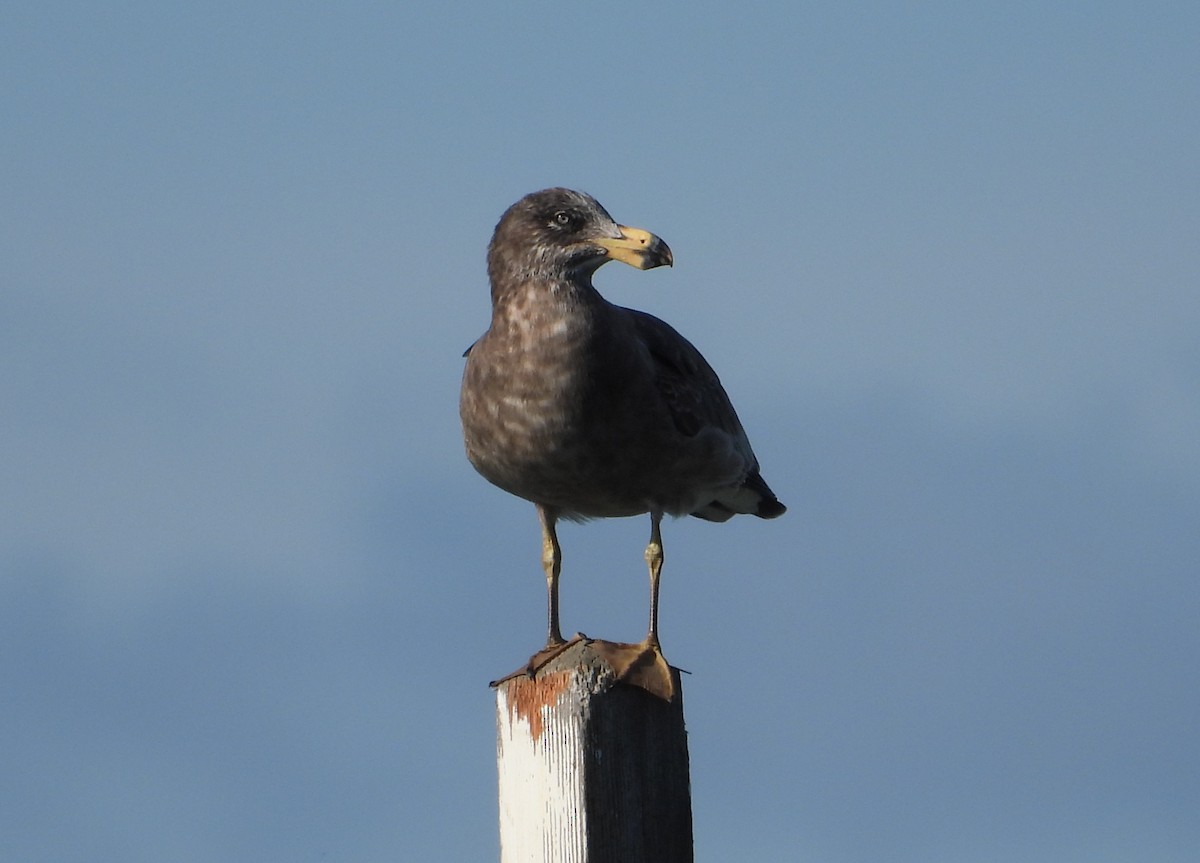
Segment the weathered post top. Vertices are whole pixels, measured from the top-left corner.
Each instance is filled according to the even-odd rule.
[[[617,673],[590,639],[579,639],[531,677],[519,674],[497,683],[497,712],[501,863],[691,863],[693,857],[688,752],[678,669],[672,669],[675,695],[669,702],[636,686],[617,682]]]

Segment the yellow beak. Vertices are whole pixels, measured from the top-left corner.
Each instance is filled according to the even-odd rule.
[[[610,258],[643,270],[665,265],[670,266],[674,263],[671,250],[661,238],[645,230],[619,225],[621,236],[617,238],[597,238],[595,242],[606,249]]]

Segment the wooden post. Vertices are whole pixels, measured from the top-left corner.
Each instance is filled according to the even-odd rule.
[[[616,682],[614,669],[584,640],[573,644],[532,677],[520,674],[497,683],[497,717],[501,863],[693,863],[693,852],[688,755],[679,672],[673,668],[675,697],[669,702],[636,686]]]

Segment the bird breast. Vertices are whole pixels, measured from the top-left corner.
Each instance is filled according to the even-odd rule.
[[[517,303],[498,309],[488,333],[471,349],[467,359],[461,409],[468,454],[473,464],[490,480],[506,488],[513,482],[505,476],[532,472],[538,463],[554,459],[555,453],[569,444],[572,429],[579,424],[584,392],[590,374],[579,358],[588,356],[587,343],[590,330],[585,316],[555,309],[556,304]]]

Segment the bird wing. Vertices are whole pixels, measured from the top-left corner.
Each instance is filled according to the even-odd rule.
[[[757,470],[757,463],[737,414],[716,373],[697,349],[671,326],[653,315],[636,310],[626,309],[633,321],[638,335],[653,360],[655,384],[672,417],[677,431],[692,438],[707,428],[719,429],[734,438],[736,449],[742,453],[753,470]]]
[[[717,375],[697,349],[669,325],[654,316],[635,310],[626,310],[632,319],[637,333],[653,360],[655,385],[679,433],[691,437],[724,433],[730,447],[742,459],[744,470],[743,478],[737,489],[727,489],[714,494],[714,499],[691,514],[710,521],[725,521],[736,513],[751,513],[764,518],[775,518],[786,510],[759,474],[758,462],[734,408]]]

